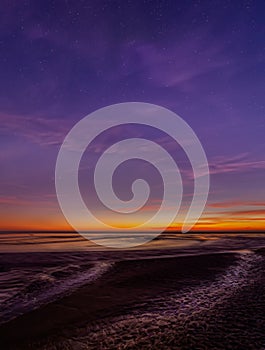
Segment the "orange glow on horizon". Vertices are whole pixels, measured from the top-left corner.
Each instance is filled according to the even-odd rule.
[[[204,231],[208,232],[223,231],[265,231],[265,203],[249,201],[244,202],[236,201],[227,202],[209,203],[207,206],[203,215],[192,229],[192,231]],[[18,203],[15,205],[13,199],[9,198],[5,203],[0,215],[0,231],[65,231],[73,232],[74,230],[61,213],[58,204],[49,200],[44,202],[39,202],[35,203],[29,202]],[[101,217],[106,219],[112,226],[125,230],[145,222],[146,211],[145,210],[142,216],[140,214],[134,222],[125,219],[121,221],[110,219],[103,211]],[[185,216],[180,212],[180,219],[176,222],[168,227],[167,230],[172,231],[180,231]],[[102,227],[98,225],[93,227],[84,222],[83,227],[83,231],[102,231]],[[158,230],[166,225],[162,222],[152,227],[150,225],[150,230]],[[140,229],[135,227],[138,232]]]

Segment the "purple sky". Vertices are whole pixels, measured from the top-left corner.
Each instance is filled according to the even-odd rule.
[[[0,229],[66,228],[66,223],[57,203],[54,182],[54,168],[60,144],[73,125],[86,115],[99,108],[119,102],[138,101],[161,105],[177,113],[193,128],[203,145],[209,161],[211,176],[211,187],[209,201],[202,219],[202,227],[229,228],[229,224],[248,229],[265,226],[265,156],[265,101],[265,47],[264,2],[260,1],[145,1],[39,1],[2,1],[0,16],[0,117],[1,166],[0,179]],[[128,196],[128,170],[122,171],[117,191],[122,198]],[[137,133],[154,140],[164,137],[147,130],[136,130],[131,133]],[[107,144],[113,142],[127,131],[115,130],[107,140]],[[97,147],[86,152],[93,162],[97,156]],[[175,154],[177,160],[183,163],[183,174],[186,168],[185,156]],[[189,198],[191,188],[188,183],[184,198]],[[163,139],[170,149],[171,140]],[[94,210],[100,210],[95,199]],[[104,148],[106,140],[102,139],[100,145]],[[152,198],[155,203],[155,193]]]

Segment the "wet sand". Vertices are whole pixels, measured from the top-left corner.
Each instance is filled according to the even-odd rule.
[[[115,262],[111,269],[95,282],[79,289],[70,295],[19,317],[0,326],[0,337],[5,349],[209,349],[265,349],[265,261],[263,252],[241,254],[223,253],[171,258],[157,258]]]

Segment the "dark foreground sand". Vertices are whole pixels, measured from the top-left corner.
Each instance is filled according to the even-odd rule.
[[[262,252],[240,254],[224,253],[185,257],[116,262],[111,270],[94,283],[84,287],[70,295],[0,326],[0,336],[3,349],[164,349],[265,349],[265,258]]]

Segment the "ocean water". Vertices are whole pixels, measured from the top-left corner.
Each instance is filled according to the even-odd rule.
[[[126,251],[122,250],[110,250],[98,247],[91,247],[88,242],[76,235],[66,234],[62,237],[58,234],[12,234],[1,235],[0,244],[2,251],[0,258],[0,323],[6,322],[20,315],[72,293],[78,288],[94,282],[99,278],[103,278],[120,260],[129,260],[162,258],[186,255],[192,255],[232,251],[240,254],[239,264],[230,271],[218,282],[221,287],[215,286],[217,296],[220,290],[229,287],[231,292],[234,287],[228,283],[230,274],[234,274],[233,280],[245,284],[247,271],[251,270],[253,264],[258,259],[254,253],[255,249],[265,247],[265,234],[198,234],[188,235],[168,234],[152,242],[146,246]],[[172,304],[168,309],[167,314],[172,308]]]
[[[29,262],[26,257],[24,258],[15,254],[16,256],[9,255],[2,259],[0,277],[0,323],[5,322],[15,317],[37,308],[42,305],[53,301],[76,290],[77,288],[94,281],[104,274],[111,267],[112,263],[105,261],[88,261],[85,257],[81,258],[78,254],[70,259],[63,254],[58,254],[61,256],[50,256],[47,252],[46,260],[37,253],[34,253],[35,262],[31,258]]]

